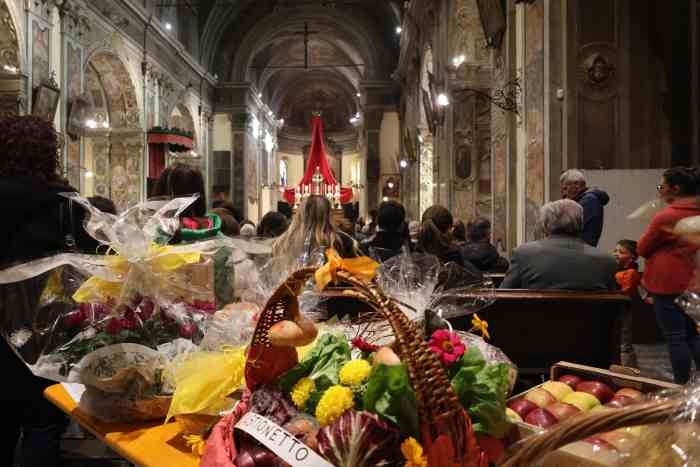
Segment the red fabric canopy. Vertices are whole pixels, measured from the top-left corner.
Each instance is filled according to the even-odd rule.
[[[338,182],[333,175],[328,165],[325,148],[323,134],[323,125],[320,116],[314,116],[312,120],[312,138],[308,164],[304,175],[302,179],[296,187],[286,188],[284,194],[286,201],[292,206],[295,202],[295,189],[304,185],[308,185],[313,186],[313,177],[317,167],[324,180],[322,185],[338,185]],[[352,188],[341,187],[340,192],[340,200],[343,204],[351,202],[353,197],[353,193]]]
[[[189,137],[181,135],[166,133],[148,132],[148,144],[171,144],[183,146],[190,151],[193,147],[193,139]]]

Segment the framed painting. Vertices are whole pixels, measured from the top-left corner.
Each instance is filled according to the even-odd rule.
[[[50,79],[39,84],[39,86],[35,88],[33,92],[32,115],[37,116],[51,122],[53,122],[60,96],[60,89],[52,75]]]

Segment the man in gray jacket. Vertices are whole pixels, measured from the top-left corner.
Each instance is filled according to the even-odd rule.
[[[523,289],[557,289],[587,291],[602,290],[614,290],[616,286],[614,275],[617,270],[616,262],[612,256],[586,244],[581,238],[583,227],[583,208],[573,200],[564,199],[548,203],[541,208],[540,215],[546,236],[544,240],[527,243],[514,250],[510,267],[500,288]]]

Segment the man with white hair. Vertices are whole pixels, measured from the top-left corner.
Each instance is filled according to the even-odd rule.
[[[617,271],[617,266],[613,257],[585,243],[581,237],[584,223],[583,216],[583,208],[573,200],[566,199],[547,203],[541,208],[540,215],[546,238],[525,244],[514,250],[510,267],[500,287],[512,289],[556,289],[585,291],[602,290],[614,290],[616,286],[614,275]]]
[[[592,246],[597,247],[602,232],[604,219],[604,207],[609,201],[609,195],[604,191],[597,188],[588,188],[585,176],[583,172],[577,169],[571,169],[564,172],[560,177],[560,183],[562,198],[574,200],[582,206],[583,210],[584,224],[582,233],[582,237],[585,242]]]

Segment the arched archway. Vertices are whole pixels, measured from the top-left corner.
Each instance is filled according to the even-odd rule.
[[[84,70],[85,92],[82,97],[88,102],[80,134],[80,140],[69,143],[69,160],[77,159],[75,152],[80,153],[82,145],[82,163],[69,173],[71,180],[78,179],[84,195],[89,196],[95,195],[109,198],[113,200],[118,209],[122,210],[140,201],[142,189],[142,131],[140,127],[140,114],[135,86],[124,63],[117,54],[109,50],[94,51],[88,58]],[[81,78],[78,76],[72,76],[73,81]]]

